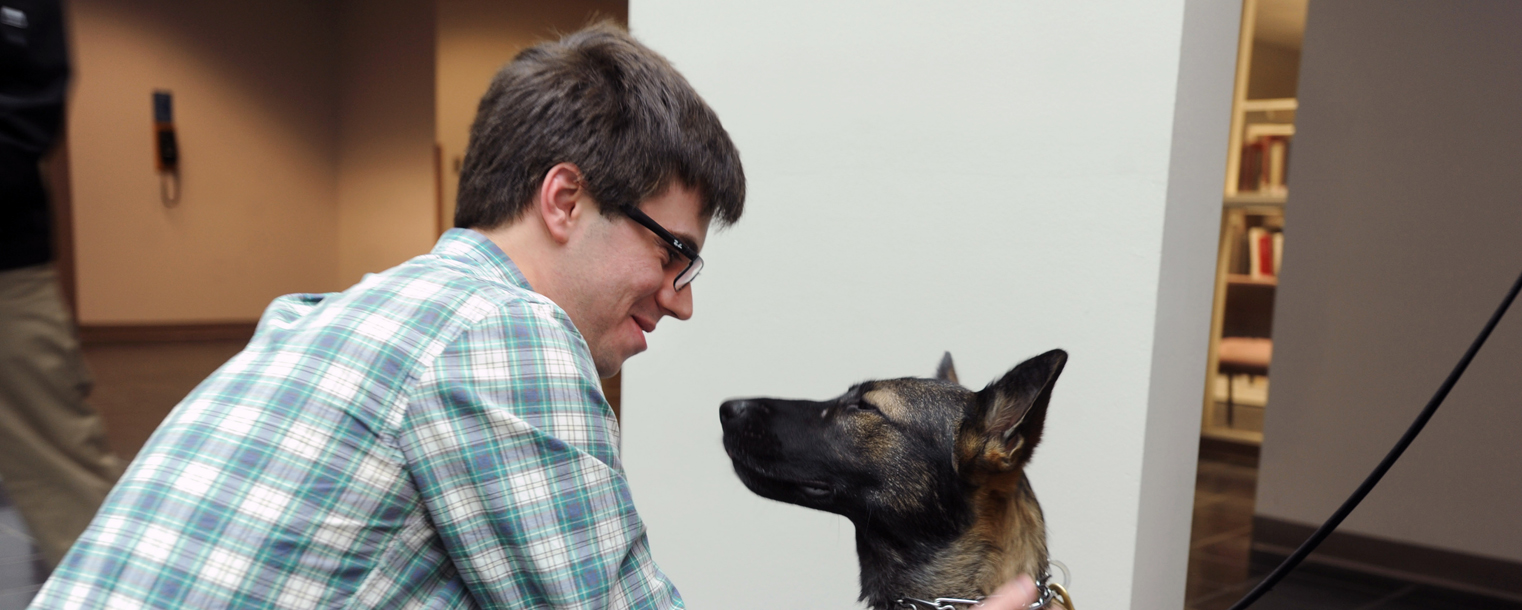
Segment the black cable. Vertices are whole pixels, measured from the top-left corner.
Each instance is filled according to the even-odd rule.
[[[1374,470],[1332,516],[1266,578],[1228,610],[1242,610],[1248,607],[1268,591],[1301,563],[1356,507],[1375,486],[1420,432],[1435,412],[1522,289],[1522,274],[1517,280],[1487,324],[1427,405],[1397,443]]]

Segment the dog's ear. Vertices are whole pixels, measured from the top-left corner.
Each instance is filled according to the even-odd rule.
[[[953,383],[959,383],[952,359],[951,355],[948,350],[944,355],[937,367],[935,374],[935,379],[946,381]]]
[[[992,468],[1002,471],[1017,468],[1027,459],[1040,439],[1051,392],[1066,363],[1067,352],[1057,349],[1032,358],[1016,366],[1002,377],[979,392],[986,441],[984,455]]]

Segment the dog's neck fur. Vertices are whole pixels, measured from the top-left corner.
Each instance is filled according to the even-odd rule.
[[[1023,471],[986,477],[968,494],[964,505],[953,511],[960,514],[935,517],[949,520],[940,541],[906,541],[892,534],[892,524],[857,524],[857,548],[861,568],[862,598],[873,609],[896,608],[895,600],[906,596],[923,599],[946,597],[977,599],[989,595],[1001,585],[1023,573],[1039,579],[1048,564],[1044,518]]]

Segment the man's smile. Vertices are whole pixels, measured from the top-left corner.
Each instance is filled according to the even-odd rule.
[[[654,331],[657,325],[656,321],[637,315],[631,315],[631,317],[644,333],[649,333]]]

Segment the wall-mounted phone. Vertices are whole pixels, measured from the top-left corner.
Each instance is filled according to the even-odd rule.
[[[173,205],[179,201],[179,177],[178,172],[179,152],[173,119],[172,96],[171,92],[166,90],[155,90],[153,94],[154,135],[156,166],[161,178],[161,199],[165,205]]]

